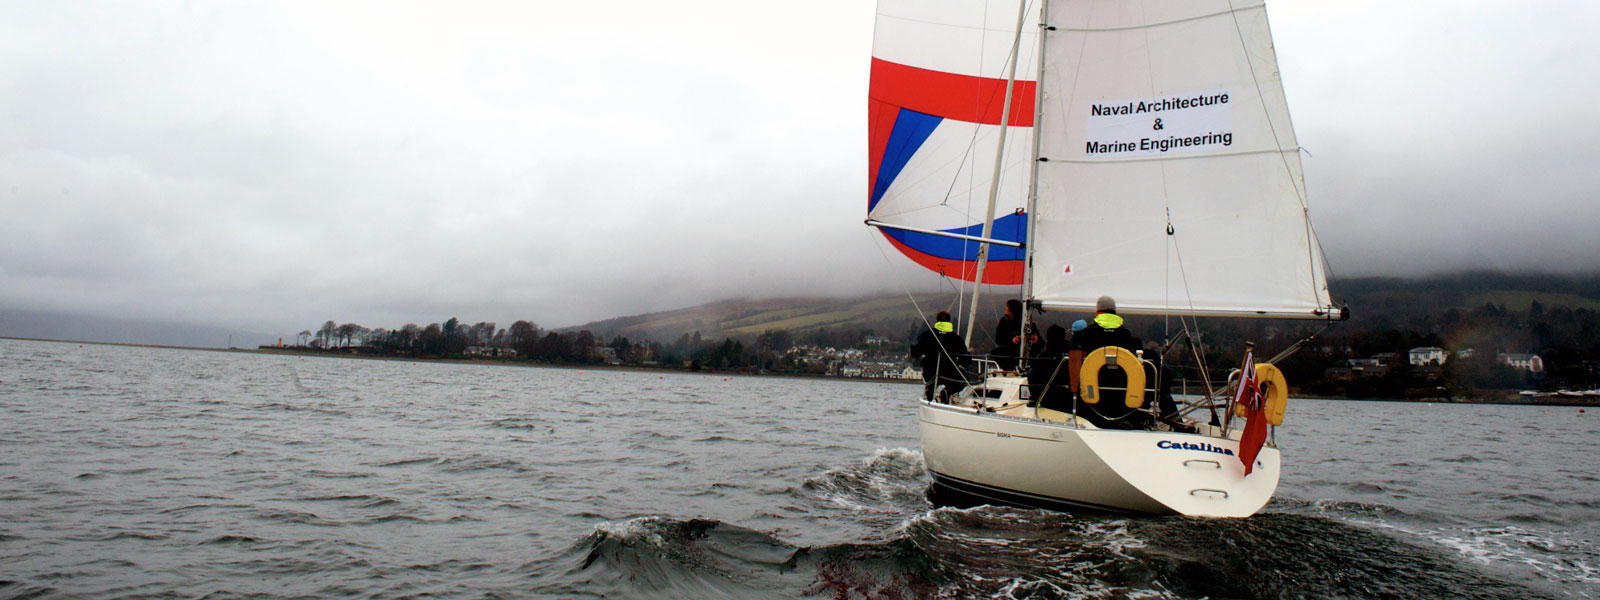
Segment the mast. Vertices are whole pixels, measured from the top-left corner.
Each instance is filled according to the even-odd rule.
[[[1010,58],[999,132],[999,142],[997,146],[992,177],[988,194],[984,225],[981,237],[985,239],[991,238],[993,228],[994,214],[1005,150],[1005,142],[1008,131],[1017,64],[1019,60],[1021,35],[1026,15],[1027,0],[1019,0],[1018,18],[1010,53]],[[970,347],[976,319],[981,287],[987,264],[989,246],[988,242],[981,242],[978,251],[974,289],[970,306],[964,343]]]
[[[1038,181],[1040,158],[1040,138],[1036,129],[1043,120],[1045,63],[1045,37],[1052,28],[1048,25],[1048,2],[1041,2],[1038,24],[1038,60],[1035,84],[1034,122],[1036,131],[1033,137],[1029,182],[1025,210],[1028,220],[1024,241],[1032,241],[1037,220],[1036,210],[1038,195]],[[1019,360],[1028,355],[1028,341],[1026,333],[1029,322],[1029,305],[1032,300],[1032,287],[1033,245],[1025,246],[1022,291],[1024,306],[1019,328],[1023,334],[1019,346]]]

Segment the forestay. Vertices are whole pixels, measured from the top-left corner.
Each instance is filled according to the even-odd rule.
[[[1031,294],[1048,308],[1090,311],[1102,294],[1114,295],[1121,312],[1326,318],[1332,314],[1321,253],[1309,224],[1301,164],[1263,5],[1254,0],[1048,0],[1042,104],[1037,132],[1041,137]]]

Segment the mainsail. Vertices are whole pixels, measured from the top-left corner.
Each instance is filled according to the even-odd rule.
[[[1045,0],[1048,30],[1042,43],[1045,67],[1040,92],[1038,191],[1033,237],[1032,296],[1047,308],[1090,311],[1100,295],[1113,295],[1121,312],[1321,318],[1333,316],[1322,255],[1310,225],[1298,146],[1285,100],[1264,7],[1259,0]]]
[[[1015,38],[1019,5],[1013,0],[881,0],[878,4],[869,95],[869,219],[896,226],[879,229],[896,248],[926,268],[968,281],[975,279],[979,245],[975,241],[916,232],[905,227],[977,237],[982,233],[1006,94],[1006,75]],[[1036,91],[1032,81],[1018,80],[1013,89],[1005,156],[991,238],[1021,243],[1028,227],[1024,206],[1029,174]],[[1023,278],[1024,253],[1017,247],[992,246],[984,282],[1019,285]],[[1024,25],[1018,74],[1036,72],[1036,10]]]

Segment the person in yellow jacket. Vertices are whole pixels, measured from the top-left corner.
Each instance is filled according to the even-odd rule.
[[[1136,351],[1142,348],[1140,342],[1124,325],[1124,320],[1117,313],[1114,299],[1109,296],[1101,296],[1096,302],[1096,313],[1083,330],[1074,332],[1072,339],[1072,348],[1088,351],[1107,346],[1115,346],[1124,348],[1130,351]]]
[[[937,315],[931,329],[922,332],[911,349],[912,359],[920,359],[923,369],[922,377],[925,384],[925,399],[933,400],[936,387],[943,384],[951,394],[964,388],[967,383],[963,367],[969,358],[966,346],[960,335],[956,334],[949,313],[941,311]]]

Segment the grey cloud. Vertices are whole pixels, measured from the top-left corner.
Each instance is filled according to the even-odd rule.
[[[871,4],[838,0],[796,14],[735,3],[625,5],[639,18],[620,21],[580,5],[472,5],[446,11],[396,5],[380,19],[353,5],[9,4],[0,40],[0,112],[10,124],[0,149],[0,307],[63,309],[164,320],[180,319],[291,333],[331,319],[385,327],[450,318],[501,323],[528,317],[547,327],[684,306],[725,297],[836,294],[939,285],[865,229],[865,100]],[[1306,158],[1313,214],[1336,275],[1405,274],[1470,267],[1570,270],[1600,268],[1592,169],[1600,123],[1589,105],[1600,81],[1584,76],[1600,59],[1586,29],[1599,9],[1586,7],[1347,4],[1275,2],[1271,8],[1288,93]]]

